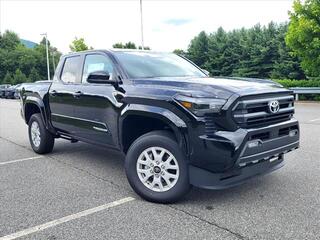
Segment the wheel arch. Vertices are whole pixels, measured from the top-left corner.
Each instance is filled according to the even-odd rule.
[[[179,117],[175,114],[169,110],[164,108],[159,107],[136,104],[129,104],[121,113],[119,123],[119,134],[120,148],[125,154],[131,145],[137,138],[146,133],[157,130],[167,130],[171,132],[184,152],[187,153],[187,141],[184,135],[186,131],[187,127],[185,122]]]
[[[24,118],[27,125],[32,115],[36,113],[40,113],[42,119],[44,123],[46,128],[48,127],[48,121],[47,117],[45,113],[45,107],[43,101],[42,101],[38,98],[30,96],[25,100],[24,107]]]

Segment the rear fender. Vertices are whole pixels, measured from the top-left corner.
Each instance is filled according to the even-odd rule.
[[[27,117],[27,106],[31,104],[37,106],[39,108],[41,116],[46,128],[48,129],[48,118],[45,110],[45,106],[42,100],[36,97],[32,96],[27,96],[25,100],[24,101],[24,118],[26,123],[28,124]]]

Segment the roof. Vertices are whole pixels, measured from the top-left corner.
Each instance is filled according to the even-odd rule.
[[[133,52],[150,53],[166,53],[168,52],[154,51],[150,50],[134,49],[127,49],[114,48],[110,49],[102,49],[88,50],[77,52],[71,52],[67,54],[64,54],[63,57],[68,56],[83,54],[88,53],[105,52]]]

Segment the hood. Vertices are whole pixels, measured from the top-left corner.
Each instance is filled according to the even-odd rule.
[[[257,79],[237,78],[222,78],[218,77],[210,78],[200,78],[180,77],[178,78],[153,78],[137,80],[133,80],[135,85],[139,85],[144,88],[151,88],[159,90],[161,89],[163,90],[179,92],[188,95],[192,96],[193,95],[207,97],[215,97],[219,98],[228,99],[231,95],[236,94],[242,96],[261,94],[269,93],[290,92],[281,85],[270,80]]]

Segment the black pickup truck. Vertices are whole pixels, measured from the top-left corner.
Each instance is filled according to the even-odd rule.
[[[37,84],[21,90],[21,113],[29,128],[29,137],[32,148],[36,153],[44,154],[52,151],[55,138],[63,138],[72,142],[81,141],[119,150],[126,154],[125,169],[130,185],[142,197],[150,201],[165,203],[177,201],[181,197],[193,186],[211,189],[222,189],[237,185],[255,176],[270,172],[283,166],[284,154],[299,147],[299,123],[294,117],[294,98],[292,92],[269,80],[232,78],[211,78],[201,69],[184,57],[173,54],[144,51],[116,50],[97,50],[70,54],[61,57],[52,84]]]

